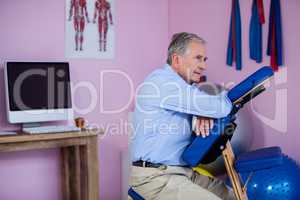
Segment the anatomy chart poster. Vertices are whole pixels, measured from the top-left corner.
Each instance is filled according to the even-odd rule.
[[[66,0],[65,11],[66,9],[65,24],[65,54],[67,58],[85,58],[108,59],[114,59],[115,34],[115,24],[114,26],[115,18],[115,14],[114,9],[115,5],[115,0]]]

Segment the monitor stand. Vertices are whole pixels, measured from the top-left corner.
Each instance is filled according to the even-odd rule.
[[[35,122],[31,123],[22,123],[22,131],[24,131],[24,127],[25,128],[40,127],[41,125],[42,124],[38,122]]]

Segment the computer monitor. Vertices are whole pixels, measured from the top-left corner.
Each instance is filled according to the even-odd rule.
[[[30,123],[52,121],[73,119],[73,113],[71,99],[71,90],[70,81],[69,64],[66,62],[6,62],[4,68],[5,91],[6,101],[7,118],[10,123]]]

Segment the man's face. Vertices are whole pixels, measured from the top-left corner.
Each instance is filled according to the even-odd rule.
[[[175,60],[175,69],[180,76],[188,83],[190,84],[195,83],[199,83],[200,81],[201,76],[203,76],[203,72],[206,68],[206,59],[207,61],[205,45],[197,41],[193,41],[188,44],[188,45],[187,49],[184,55],[177,55],[178,57],[176,62]]]

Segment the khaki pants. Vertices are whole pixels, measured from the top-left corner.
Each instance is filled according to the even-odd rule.
[[[166,168],[148,168],[138,167],[132,166],[131,178],[130,183],[131,187],[145,199],[148,200],[187,200],[218,200],[222,199],[229,200],[233,200],[234,196],[232,190],[225,185],[223,181],[213,178],[198,174],[197,172],[193,172],[190,168],[171,166],[167,166]]]

